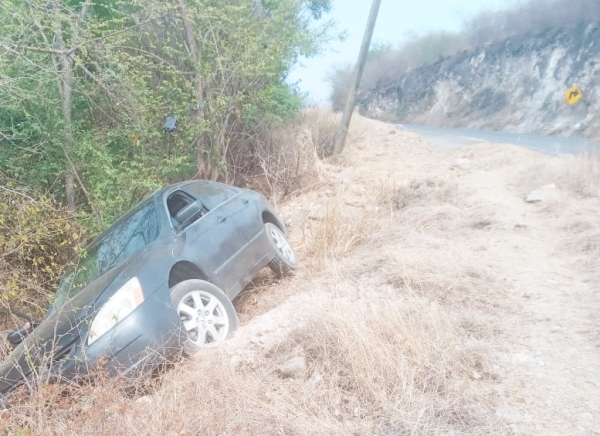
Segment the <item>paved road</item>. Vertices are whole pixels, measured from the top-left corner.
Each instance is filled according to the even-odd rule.
[[[552,155],[600,155],[600,142],[582,138],[538,135],[503,132],[428,126],[402,124],[406,129],[421,136],[433,145],[441,149],[452,149],[484,141],[498,143],[513,144]]]

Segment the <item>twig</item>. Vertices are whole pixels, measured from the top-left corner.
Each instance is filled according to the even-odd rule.
[[[31,197],[18,191],[10,189],[0,185],[0,189],[10,193],[19,195],[29,200],[34,204],[38,204],[36,203],[38,202]]]
[[[97,42],[111,37],[120,34],[125,33],[137,28],[161,19],[169,17],[169,15],[161,15],[144,21],[121,30],[115,31],[102,36],[96,38],[90,39],[79,44],[75,47],[70,50],[68,54],[71,54],[83,46]]]

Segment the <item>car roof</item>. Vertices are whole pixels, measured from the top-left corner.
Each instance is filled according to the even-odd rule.
[[[97,236],[88,244],[88,248],[96,245],[106,234],[110,232],[133,214],[146,205],[157,200],[155,199],[160,198],[186,186],[194,184],[219,185],[228,186],[224,184],[210,180],[198,179],[196,180],[192,180],[175,183],[155,191],[134,205],[130,210],[125,213]]]

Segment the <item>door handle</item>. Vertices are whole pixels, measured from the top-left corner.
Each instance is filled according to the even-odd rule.
[[[226,221],[226,217],[218,217],[218,218],[217,222],[220,223],[222,223]]]

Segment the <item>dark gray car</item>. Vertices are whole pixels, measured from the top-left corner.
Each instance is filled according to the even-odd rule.
[[[157,192],[142,202],[88,246],[74,267],[66,273],[45,319],[24,339],[13,333],[11,340],[20,343],[0,367],[0,398],[20,384],[44,377],[53,380],[57,377],[78,378],[101,366],[111,374],[125,374],[138,369],[147,371],[185,349],[197,349],[223,340],[237,327],[237,317],[231,301],[267,264],[280,276],[296,267],[297,258],[286,237],[286,229],[270,203],[257,192],[208,181],[192,181],[174,185]]]

